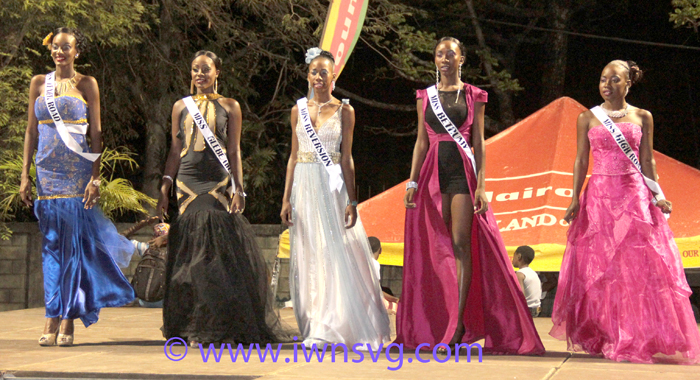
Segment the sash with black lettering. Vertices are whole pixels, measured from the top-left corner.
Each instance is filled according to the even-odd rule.
[[[55,72],[51,72],[45,76],[45,94],[44,99],[48,110],[56,128],[56,130],[64,144],[72,151],[84,158],[92,162],[96,160],[100,157],[101,153],[84,153],[82,148],[70,134],[70,132],[76,133],[85,134],[87,130],[87,125],[69,125],[72,127],[70,131],[62,119],[55,104],[54,92],[55,88]]]
[[[339,164],[334,164],[332,160],[315,131],[312,124],[308,109],[307,98],[303,97],[297,101],[299,117],[301,124],[317,154],[319,159],[326,169],[329,175],[329,184],[331,191],[340,191],[344,183],[342,175],[342,170]]]
[[[476,177],[477,173],[475,159],[470,146],[466,140],[449,118],[444,111],[439,98],[437,89],[434,85],[427,88],[428,100],[434,113],[445,129],[460,148],[464,151],[471,162]]]
[[[610,119],[600,106],[597,106],[591,109],[592,112],[598,120],[602,122],[603,126],[607,129],[612,136],[614,140],[622,151],[628,158],[642,176],[647,187],[655,194],[655,198],[657,201],[665,199],[665,196],[659,184],[655,181],[645,176],[642,171],[641,165],[636,155],[631,147],[622,133],[617,127],[615,123]],[[668,218],[669,214],[663,214]]]
[[[183,99],[188,111],[192,117],[195,124],[201,133],[208,145],[216,156],[219,161],[228,174],[231,180],[231,188],[230,193],[234,194],[236,190],[236,185],[232,174],[230,165],[226,154],[215,136],[212,132],[192,97],[188,96]]]

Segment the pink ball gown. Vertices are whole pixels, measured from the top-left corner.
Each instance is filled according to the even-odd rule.
[[[700,358],[700,337],[689,300],[691,292],[685,278],[679,252],[668,224],[661,211],[651,203],[652,196],[635,167],[619,148],[603,125],[589,129],[588,136],[594,160],[593,173],[581,197],[579,214],[572,222],[568,232],[568,240],[559,278],[559,287],[554,304],[552,337],[568,341],[569,350],[582,350],[614,360],[644,363],[668,362],[685,363],[697,363]],[[640,126],[630,123],[616,124],[638,156],[642,134]]]

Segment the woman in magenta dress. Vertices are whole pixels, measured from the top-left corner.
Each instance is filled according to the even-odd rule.
[[[488,210],[484,181],[484,114],[487,92],[460,81],[461,66],[464,61],[463,46],[455,38],[447,37],[440,40],[435,49],[435,63],[440,75],[437,90],[444,112],[474,149],[477,177],[471,161],[438,120],[428,101],[427,89],[417,91],[418,135],[414,151],[411,175],[404,201],[407,209],[406,216],[403,291],[397,314],[397,342],[413,348],[426,342],[431,345],[469,343],[485,338],[485,352],[517,354],[543,354],[543,348],[508,257],[492,212]]]
[[[574,167],[573,198],[564,218],[571,223],[554,306],[552,336],[562,340],[566,339],[570,350],[582,350],[614,360],[647,363],[663,362],[696,363],[700,360],[700,337],[689,300],[691,292],[686,281],[678,249],[673,239],[673,235],[663,214],[671,212],[671,203],[665,199],[653,204],[654,195],[646,186],[639,172],[613,139],[610,133],[589,110],[578,116],[577,156]],[[641,170],[647,178],[657,179],[653,153],[653,120],[650,112],[627,104],[625,98],[631,85],[640,79],[642,73],[633,61],[619,61],[610,62],[603,70],[599,84],[603,110],[622,133],[641,163]],[[589,150],[592,150],[594,162],[593,171],[583,195],[579,197],[588,168]]]

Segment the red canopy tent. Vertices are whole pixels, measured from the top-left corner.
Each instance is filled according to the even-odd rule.
[[[568,225],[561,219],[572,195],[572,172],[576,151],[576,118],[586,108],[572,99],[564,97],[557,100],[508,129],[486,141],[486,190],[505,243],[510,255],[518,245],[530,245],[536,250],[536,258],[531,266],[537,271],[559,271],[564,250]],[[700,267],[700,171],[655,151],[655,156],[659,181],[666,195],[674,203],[674,211],[669,221],[679,247],[685,267]],[[380,257],[380,263],[388,265],[402,265],[405,210],[403,206],[404,182],[360,204],[358,208],[368,236],[376,236],[383,242],[383,253]]]

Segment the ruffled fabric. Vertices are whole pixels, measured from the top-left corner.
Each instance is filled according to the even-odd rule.
[[[567,246],[562,264],[552,318],[554,325],[550,334],[556,338],[567,341],[570,350],[584,351],[614,360],[642,363],[670,362],[690,364],[700,362],[700,337],[689,300],[691,292],[686,281],[679,252],[668,224],[661,211],[650,202],[652,195],[635,169],[629,170],[629,162],[605,130],[597,127],[588,132],[596,164],[580,202],[580,212],[569,228]],[[641,134],[637,125],[617,124],[637,153]]]
[[[126,267],[135,249],[130,241],[118,233],[115,227],[102,213],[99,208],[85,209],[81,198],[60,198],[35,201],[35,213],[39,221],[39,226],[43,236],[42,255],[46,312],[46,318],[61,316],[65,319],[80,318],[86,327],[97,322],[100,308],[121,306],[130,303],[135,297],[133,289],[120,270],[119,265]]]

